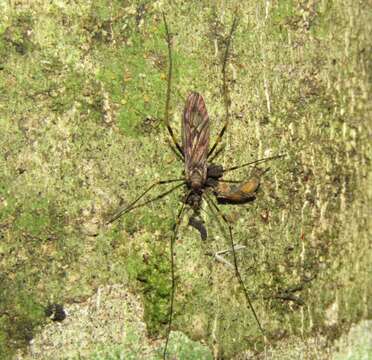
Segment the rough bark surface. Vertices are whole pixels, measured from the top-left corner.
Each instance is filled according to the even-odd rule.
[[[337,357],[333,344],[359,322],[352,334],[370,334],[371,308],[371,242],[371,57],[372,7],[370,1],[160,1],[39,1],[12,0],[0,2],[0,358],[48,358],[158,358],[166,326],[170,286],[169,247],[172,225],[182,198],[179,191],[165,200],[131,212],[110,227],[102,225],[120,204],[129,203],[155,180],[182,176],[182,165],[167,146],[168,136],[161,117],[164,112],[167,68],[167,51],[161,14],[164,10],[173,35],[174,73],[170,124],[180,140],[181,116],[186,97],[192,90],[203,94],[210,115],[211,142],[223,126],[224,102],[222,93],[221,64],[226,37],[236,12],[240,23],[233,40],[228,70],[231,105],[231,123],[224,137],[226,148],[216,160],[227,167],[283,152],[287,157],[269,164],[255,202],[241,206],[220,206],[233,225],[235,242],[247,248],[237,251],[240,271],[270,343],[264,343],[230,267],[208,255],[228,248],[227,228],[207,210],[202,212],[209,239],[202,243],[197,231],[183,223],[176,244],[177,291],[170,353],[177,358],[290,358],[299,353],[310,359]],[[68,318],[57,324],[44,315],[49,304],[63,304]],[[252,175],[248,168],[231,173],[231,179],[244,181]],[[223,259],[233,262],[228,253]]]

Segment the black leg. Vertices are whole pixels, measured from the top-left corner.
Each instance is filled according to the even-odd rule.
[[[209,163],[213,163],[213,162],[220,154],[225,148],[225,144],[224,144],[220,146],[208,160],[209,160]]]
[[[181,160],[179,161],[184,162],[184,160],[180,153],[179,153],[178,149],[174,147],[169,139],[168,138],[167,142],[172,152],[174,153],[178,160]]]
[[[235,274],[238,280],[245,297],[251,311],[262,334],[266,339],[265,334],[257,315],[249,296],[248,292],[245,286],[239,271],[237,258],[235,250],[235,246],[233,241],[232,228],[230,224],[225,216],[218,207],[213,201],[208,194],[204,194],[206,195],[207,203],[211,210],[211,211],[215,210],[218,215],[223,219],[224,223],[228,226],[229,232],[229,236],[232,254],[233,254],[233,262]]]
[[[225,169],[223,169],[223,173],[224,173],[242,168],[243,167],[254,165],[271,160],[282,158],[286,156],[285,154],[282,154],[274,156],[256,160],[246,163],[229,168]]]
[[[225,123],[223,127],[218,135],[216,140],[214,144],[210,150],[208,154],[208,158],[210,158],[217,146],[220,142],[227,128],[229,123],[230,115],[229,111],[231,100],[229,94],[227,80],[226,68],[227,66],[232,36],[236,29],[238,23],[237,18],[235,15],[230,31],[227,41],[222,66],[223,87],[222,91],[223,91],[225,110]]]
[[[154,183],[149,187],[138,197],[129,205],[122,208],[117,211],[115,215],[110,218],[106,223],[106,225],[110,224],[116,220],[124,214],[134,209],[145,205],[153,201],[155,201],[162,198],[170,193],[174,190],[183,185],[184,185],[184,179],[172,179],[168,180],[164,180],[158,181]],[[156,197],[138,205],[135,204],[142,198],[151,190],[156,186],[161,185],[162,185],[174,182],[180,182],[178,181],[182,181],[182,183],[175,186],[169,190],[163,193]]]
[[[165,15],[163,12],[163,19],[165,27],[167,46],[168,44],[168,62],[169,60],[168,70],[167,89],[166,98],[165,113],[164,118],[165,124],[175,146],[178,151],[184,160],[184,154],[182,148],[177,141],[172,128],[171,127],[169,121],[169,116],[170,96],[171,92],[172,70],[172,44],[171,35],[169,31]]]
[[[175,273],[174,268],[175,264],[174,253],[174,245],[177,237],[179,226],[181,222],[184,211],[189,194],[188,193],[181,207],[177,216],[177,218],[173,228],[173,232],[170,244],[171,269],[171,278],[172,282],[170,302],[170,307],[169,316],[168,327],[166,335],[166,342],[164,347],[163,358],[165,360],[166,358],[167,350],[171,329],[173,317],[174,293],[175,295]]]

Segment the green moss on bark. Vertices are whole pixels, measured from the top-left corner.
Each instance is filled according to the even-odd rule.
[[[288,337],[295,346],[299,339],[325,338],[333,341],[362,319],[369,319],[370,209],[371,193],[370,156],[371,12],[368,4],[350,2],[297,2],[289,1],[253,3],[225,2],[129,2],[100,0],[93,2],[17,2],[12,5],[0,3],[0,207],[0,345],[2,358],[10,357],[48,324],[42,309],[50,302],[77,303],[91,297],[99,287],[121,283],[142,297],[148,332],[154,338],[165,334],[170,286],[169,244],[172,226],[182,199],[179,192],[158,203],[134,211],[109,228],[103,223],[121,205],[128,204],[155,180],[182,176],[182,167],[167,146],[167,134],[162,122],[166,91],[167,55],[161,12],[165,10],[173,36],[174,73],[171,106],[171,124],[180,139],[180,118],[185,99],[190,90],[197,90],[205,97],[211,120],[212,140],[223,125],[223,100],[221,94],[221,55],[236,6],[240,22],[233,43],[228,71],[232,103],[230,125],[225,138],[226,150],[217,160],[227,166],[278,153],[286,153],[286,158],[270,163],[255,202],[246,206],[220,208],[233,223],[234,241],[247,247],[238,253],[241,273],[262,323],[272,344],[280,348]],[[261,352],[264,343],[231,270],[207,254],[228,248],[226,229],[206,208],[204,214],[210,239],[203,244],[184,219],[176,244],[177,288],[173,329],[208,345],[214,357],[239,358]],[[247,179],[251,174],[244,168],[231,175],[234,179]],[[178,339],[169,344],[177,355]]]

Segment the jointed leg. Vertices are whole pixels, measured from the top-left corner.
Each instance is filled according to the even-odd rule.
[[[218,207],[213,201],[208,194],[206,194],[207,204],[217,212],[221,217],[226,225],[228,226],[231,249],[233,256],[233,263],[236,276],[242,289],[249,307],[253,314],[261,333],[265,338],[265,334],[254,308],[249,296],[248,292],[245,286],[238,268],[238,263],[232,233],[232,228],[230,224],[225,216]]]
[[[178,149],[173,146],[170,139],[168,139],[167,142],[171,150],[180,161],[183,162],[184,160],[182,156],[179,152]]]
[[[154,183],[129,205],[124,207],[117,211],[117,213],[106,222],[107,225],[113,222],[119,218],[119,217],[135,208],[137,208],[141,206],[143,206],[151,202],[159,199],[165,196],[177,188],[183,185],[184,185],[184,179],[172,179],[168,180],[164,180],[158,181]],[[182,183],[163,193],[158,196],[143,203],[138,205],[135,204],[141,199],[151,190],[156,186],[161,185],[162,185],[174,182],[180,182],[178,181],[182,181]]]
[[[173,316],[174,295],[175,293],[175,278],[174,267],[175,263],[174,254],[174,246],[178,232],[179,226],[181,222],[185,207],[187,201],[184,201],[179,212],[175,223],[173,228],[173,232],[170,244],[171,267],[171,278],[172,282],[170,302],[170,309],[169,316],[168,327],[166,335],[166,341],[163,354],[163,359],[166,359],[167,348],[169,341]],[[189,195],[188,193],[186,200]]]
[[[277,159],[281,158],[285,156],[285,154],[282,154],[274,156],[256,160],[246,163],[229,168],[225,169],[223,169],[223,173],[224,173],[242,168],[243,167],[249,166],[257,164],[271,160]]]
[[[215,149],[220,142],[228,126],[230,116],[229,109],[231,101],[229,95],[228,87],[227,82],[227,78],[226,69],[228,61],[229,51],[233,34],[235,31],[238,23],[236,15],[235,17],[227,40],[222,66],[223,86],[223,91],[225,110],[225,123],[216,140],[214,144],[210,150],[208,154],[208,159],[212,155]]]
[[[213,162],[220,154],[225,148],[225,144],[224,144],[220,146],[208,160],[209,160],[209,163],[213,163]]]
[[[166,39],[168,47],[168,58],[169,63],[168,70],[167,89],[166,98],[165,113],[164,118],[165,124],[171,137],[174,144],[182,157],[182,159],[184,158],[184,154],[182,148],[177,141],[174,134],[169,122],[169,115],[170,95],[171,91],[172,71],[172,52],[171,35],[169,31],[165,15],[163,12],[163,19],[165,27],[166,35]]]

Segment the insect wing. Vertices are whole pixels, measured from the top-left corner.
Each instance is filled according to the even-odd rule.
[[[204,182],[207,177],[207,159],[210,135],[209,118],[204,100],[200,94],[193,92],[188,96],[185,106],[182,124],[182,142],[185,159],[185,166],[186,178],[190,179],[191,174],[196,170],[202,174],[202,181]]]

